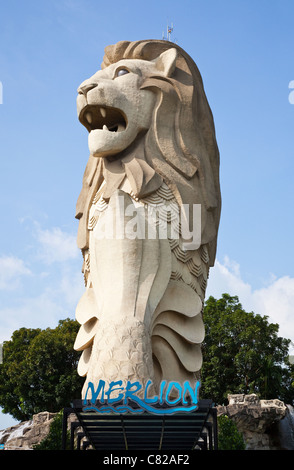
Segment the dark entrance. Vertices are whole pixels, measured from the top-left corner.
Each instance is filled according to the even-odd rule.
[[[82,400],[74,400],[72,407],[64,409],[63,422],[62,449],[66,449],[66,439],[69,415],[74,414],[77,419],[71,423],[70,429],[71,433],[70,449],[74,449],[74,441],[78,450],[85,449],[89,447],[96,450],[171,450],[175,451],[208,450],[217,450],[218,446],[217,431],[217,418],[216,409],[212,407],[212,400],[200,400],[196,411],[188,413],[176,413],[172,415],[156,415],[147,413],[139,414],[102,414],[98,412],[83,411]]]

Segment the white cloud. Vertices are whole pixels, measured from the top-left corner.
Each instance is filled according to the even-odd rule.
[[[66,270],[66,272],[64,273],[59,285],[60,291],[59,291],[62,296],[67,306],[75,311],[75,308],[80,298],[83,294],[85,289],[83,276],[80,269],[79,271]]]
[[[25,265],[24,261],[14,256],[2,256],[0,259],[0,290],[14,290],[18,288],[20,284],[20,280],[22,276],[26,276],[31,274],[31,272]]]
[[[84,286],[81,273],[74,271],[67,274],[61,274],[61,277],[57,279],[55,283],[51,283],[35,296],[29,295],[11,300],[9,304],[0,308],[0,318],[1,322],[0,335],[0,343],[9,340],[13,332],[23,327],[28,328],[54,328],[58,325],[58,321],[67,318],[75,319],[75,309],[78,302],[84,291]]]
[[[250,298],[251,294],[251,286],[243,281],[241,277],[239,264],[237,262],[230,260],[228,256],[226,256],[222,265],[217,259],[215,265],[210,271],[207,293],[216,297],[220,297],[224,293],[228,293],[232,295],[237,295],[243,298]]]
[[[280,326],[280,332],[283,337],[290,338],[294,343],[294,278],[290,278],[289,276],[283,276],[264,288],[259,289],[253,292],[253,297],[257,312],[261,311]]]
[[[29,246],[27,252],[30,262],[28,270],[26,261],[14,256],[0,256],[0,288],[2,296],[0,306],[0,342],[9,339],[14,331],[22,327],[29,328],[55,328],[59,320],[69,317],[74,319],[76,306],[84,290],[83,276],[81,272],[82,262],[82,257],[76,243],[76,236],[69,234],[57,227],[43,230],[38,223],[33,221],[32,239],[36,242]]]
[[[55,262],[64,262],[69,260],[74,259],[79,255],[79,251],[77,247],[76,239],[76,235],[72,235],[62,231],[61,229],[57,227],[50,229],[46,229],[44,230],[37,226],[36,235],[37,240],[40,246],[37,254],[40,259],[44,262],[49,265]]]
[[[231,260],[226,256],[223,263],[216,260],[215,266],[211,269],[209,278],[206,299],[211,295],[219,299],[223,293],[227,293],[233,296],[237,295],[243,307],[247,311],[252,311],[263,316],[265,315],[269,317],[269,322],[279,324],[279,335],[290,340],[294,343],[294,278],[287,276],[276,278],[270,273],[270,280],[266,286],[261,288],[253,289],[252,286],[244,281],[241,276],[240,267],[236,262]]]
[[[13,332],[18,329],[23,327],[28,328],[39,328],[44,329],[48,327],[56,327],[59,320],[71,316],[68,314],[66,315],[65,309],[54,298],[54,293],[50,288],[35,297],[31,297],[21,298],[0,310],[1,325],[0,338],[0,342],[9,340]]]

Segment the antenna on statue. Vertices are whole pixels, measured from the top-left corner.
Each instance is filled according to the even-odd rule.
[[[167,29],[166,35],[165,37],[164,33],[163,31],[162,38],[164,40],[171,41],[171,34],[173,33],[173,29],[174,29],[173,23],[171,23],[170,27],[167,23]],[[176,44],[176,41],[172,41],[175,42]]]
[[[167,24],[167,40],[170,41],[171,39],[171,34],[173,31],[173,23],[171,23],[171,26],[168,26]]]

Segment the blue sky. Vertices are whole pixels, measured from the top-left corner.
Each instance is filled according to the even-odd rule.
[[[246,310],[270,316],[270,322],[279,323],[281,336],[294,340],[293,306],[294,302],[293,222],[294,122],[294,104],[291,104],[289,83],[294,79],[294,57],[293,0],[196,0],[139,2],[131,0],[106,2],[98,0],[11,0],[1,3],[0,26],[0,80],[2,87],[0,110],[0,205],[1,213],[0,276],[0,342],[10,339],[12,332],[20,327],[35,328],[55,327],[60,319],[74,316],[75,306],[83,290],[80,255],[76,245],[77,222],[74,217],[76,200],[80,192],[83,172],[88,158],[87,132],[76,119],[76,91],[79,84],[100,68],[104,47],[120,40],[161,39],[168,23],[173,22],[174,30],[171,38],[190,54],[200,69],[208,99],[214,116],[221,161],[222,212],[216,264],[211,273],[207,294],[219,297],[224,292],[237,295]],[[0,430],[8,425],[9,417],[0,414]]]

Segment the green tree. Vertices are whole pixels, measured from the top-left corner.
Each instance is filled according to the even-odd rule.
[[[203,365],[201,373],[201,392],[202,398],[211,398],[218,404],[226,403],[227,395],[231,393],[257,393],[262,399],[278,398],[289,404],[293,403],[294,395],[294,368],[290,364],[288,360],[290,340],[278,336],[278,324],[268,323],[268,317],[246,312],[242,307],[237,296],[232,297],[227,294],[223,294],[221,299],[209,298],[206,303],[203,314],[206,331],[206,335],[203,345]]]
[[[16,419],[21,421],[30,419],[33,414],[43,411],[57,412],[64,407],[69,406],[71,399],[79,397],[83,380],[76,372],[79,353],[73,350],[74,341],[80,325],[74,320],[67,319],[60,321],[55,329],[48,328],[44,330],[22,328],[14,332],[10,341],[3,342],[3,363],[0,367],[0,405],[5,413],[9,413]]]
[[[239,432],[236,425],[229,417],[225,415],[218,416],[218,450],[245,450],[246,446],[243,437],[242,433]]]
[[[62,450],[62,432],[63,410],[54,417],[50,426],[49,433],[40,443],[33,446],[33,450]],[[69,440],[70,438],[70,434],[68,430],[67,434],[67,445]]]

